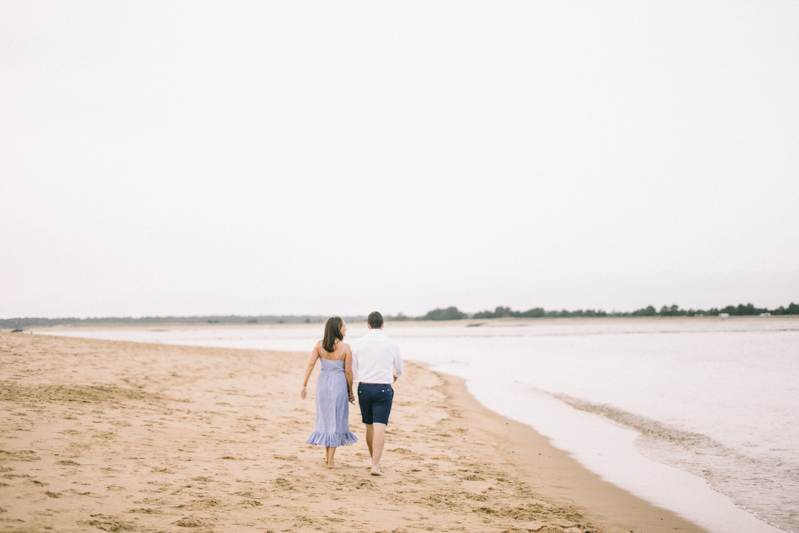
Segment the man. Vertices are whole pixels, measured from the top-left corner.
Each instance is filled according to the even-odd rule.
[[[355,343],[352,349],[352,369],[354,381],[358,382],[358,396],[363,422],[366,426],[366,440],[372,460],[371,475],[382,476],[380,469],[380,461],[385,441],[385,433],[391,409],[394,391],[391,384],[404,374],[403,363],[398,345],[384,334],[382,330],[384,325],[383,316],[378,312],[371,312],[367,318],[369,333]]]

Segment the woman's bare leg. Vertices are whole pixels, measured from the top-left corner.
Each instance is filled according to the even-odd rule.
[[[330,447],[326,447],[326,453],[325,462],[328,463],[329,463],[330,457]]]
[[[336,451],[336,447],[333,447],[329,448],[330,451],[328,459],[328,469],[339,468],[334,462],[333,459]]]

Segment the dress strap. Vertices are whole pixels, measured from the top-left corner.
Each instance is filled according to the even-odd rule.
[[[343,353],[346,346],[346,344],[342,342],[342,347],[339,359],[337,360],[341,361],[342,356],[343,358]]]

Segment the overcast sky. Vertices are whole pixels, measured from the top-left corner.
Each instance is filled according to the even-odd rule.
[[[0,317],[243,314],[361,314],[374,310],[417,314],[453,304],[469,312],[498,306],[630,310],[650,304],[708,307],[750,302],[763,307],[799,302],[799,8],[797,1],[735,1],[233,2],[36,2],[4,0],[0,12]]]

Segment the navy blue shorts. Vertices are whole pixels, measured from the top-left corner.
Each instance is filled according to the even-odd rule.
[[[367,384],[360,383],[358,387],[358,396],[362,419],[364,424],[382,423],[387,425],[392,405],[394,392],[391,385]]]

